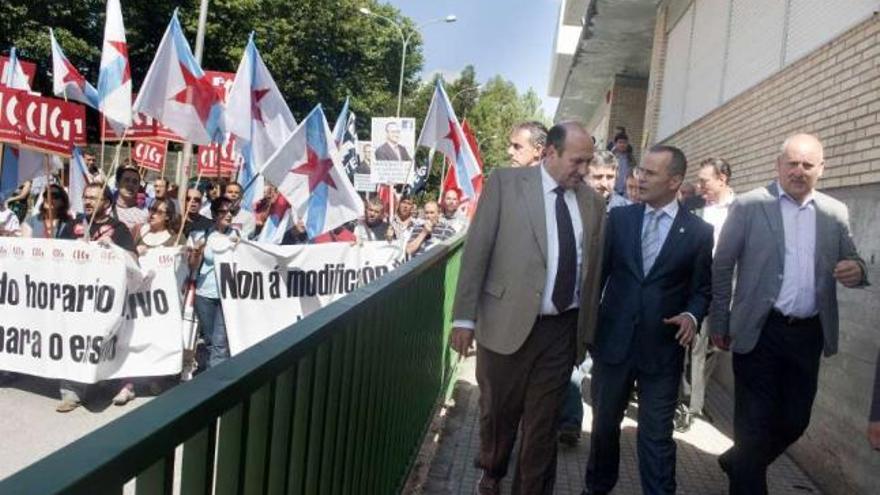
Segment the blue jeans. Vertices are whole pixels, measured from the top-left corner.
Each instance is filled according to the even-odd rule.
[[[207,368],[215,366],[230,356],[224,317],[219,299],[208,298],[196,295],[194,302],[194,307],[198,320],[200,334],[205,343],[208,355]]]
[[[592,361],[588,356],[583,364],[574,367],[570,380],[566,390],[559,421],[560,428],[573,428],[581,429],[583,419],[584,411],[581,390],[581,383],[583,379],[589,372],[592,365]]]

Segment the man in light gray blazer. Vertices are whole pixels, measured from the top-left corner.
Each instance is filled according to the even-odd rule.
[[[554,126],[548,133],[544,159],[539,166],[497,169],[490,175],[469,230],[463,254],[453,312],[452,348],[466,355],[475,337],[477,345],[476,376],[480,391],[480,450],[478,462],[484,473],[477,490],[480,495],[500,494],[500,480],[505,476],[519,427],[523,433],[512,494],[552,495],[556,469],[556,434],[561,402],[576,359],[583,360],[587,345],[591,343],[595,325],[605,209],[602,197],[587,187],[583,180],[594,149],[589,133],[579,124],[565,123]]]
[[[838,332],[837,281],[848,288],[867,285],[865,264],[858,254],[851,236],[846,205],[814,189],[824,169],[823,147],[818,138],[804,133],[787,138],[777,159],[777,181],[739,196],[732,205],[718,242],[713,265],[713,299],[710,311],[712,340],[719,348],[732,350],[735,387],[734,446],[719,457],[719,463],[730,479],[730,494],[767,494],[766,468],[803,434],[809,423],[812,404],[817,390],[820,355],[830,356],[837,352]]]

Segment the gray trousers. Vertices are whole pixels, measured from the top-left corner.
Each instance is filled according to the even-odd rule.
[[[702,414],[705,402],[706,387],[717,362],[716,350],[710,341],[708,324],[704,321],[701,330],[695,337],[689,356],[689,365],[685,369],[683,384],[685,395],[689,397],[688,411],[694,414]]]

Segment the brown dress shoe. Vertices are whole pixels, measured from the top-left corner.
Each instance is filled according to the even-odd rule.
[[[56,412],[61,413],[65,413],[70,412],[80,406],[80,402],[72,400],[63,400],[56,406]]]

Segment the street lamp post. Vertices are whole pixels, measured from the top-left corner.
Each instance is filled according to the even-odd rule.
[[[443,22],[449,23],[456,22],[457,19],[455,15],[449,15],[445,17],[430,20],[416,26],[416,28],[408,34],[404,33],[402,24],[388,17],[373,12],[368,8],[362,7],[358,9],[360,13],[369,16],[373,16],[386,21],[394,26],[397,30],[402,43],[402,50],[398,92],[396,117],[400,117],[402,101],[402,91],[404,79],[405,63],[407,48],[412,36],[428,25]]]
[[[482,84],[477,85],[465,88],[457,92],[450,98],[450,103],[454,108],[455,100],[458,96],[468,92],[481,90]],[[466,118],[466,108],[463,116],[462,114],[462,119]]]

